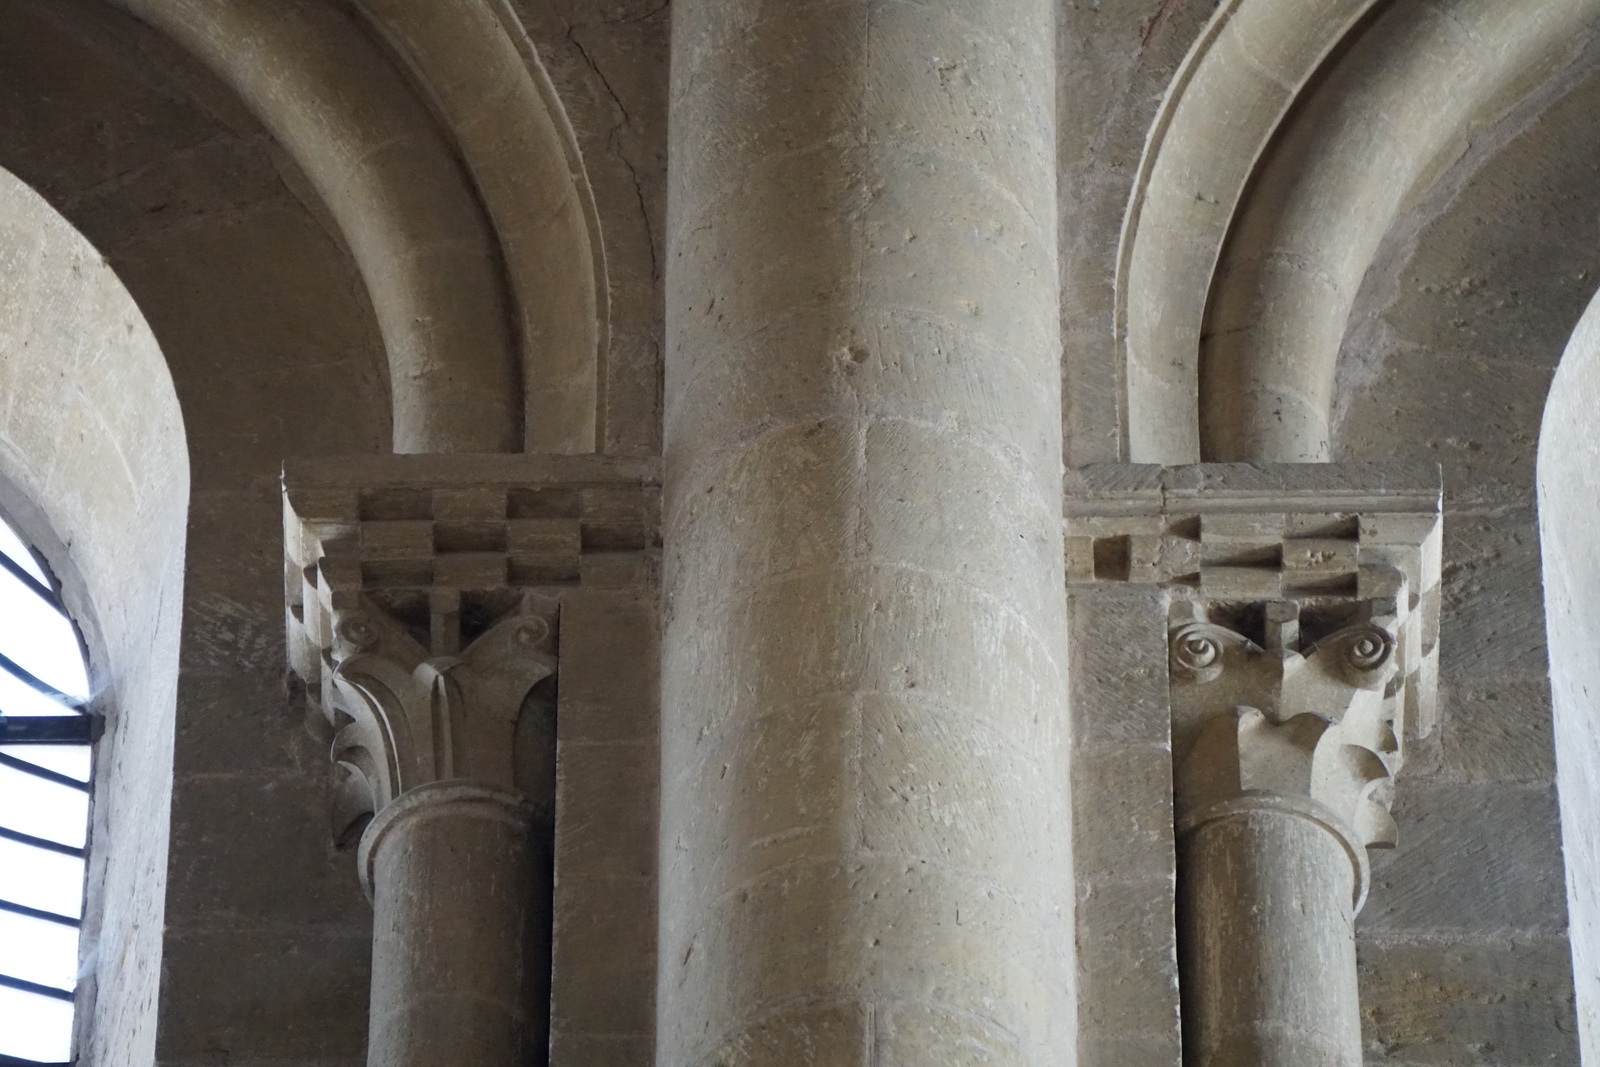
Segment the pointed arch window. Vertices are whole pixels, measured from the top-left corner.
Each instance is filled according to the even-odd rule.
[[[81,638],[47,569],[9,525],[0,519],[0,1067],[71,1062],[88,837],[93,743],[98,737],[98,718],[89,711],[90,688]]]

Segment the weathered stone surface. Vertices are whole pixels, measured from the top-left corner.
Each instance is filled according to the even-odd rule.
[[[659,683],[658,620],[654,601],[633,589],[611,594],[592,592],[567,598],[562,605],[560,624],[566,643],[563,654],[560,696],[561,736],[564,743],[656,743],[659,736],[657,709]]]
[[[1173,932],[1174,882],[1168,877],[1122,883],[1108,882],[1080,889],[1079,965],[1082,972],[1079,1053],[1088,1063],[1110,1064],[1118,1061],[1088,1058],[1093,1048],[1110,1048],[1112,1042],[1131,1038],[1173,1055],[1179,1046],[1178,974]]]
[[[1492,678],[1510,674],[1539,676],[1548,669],[1542,600],[1539,596],[1539,550],[1534,516],[1520,509],[1500,509],[1484,512],[1451,513],[1446,526],[1446,552],[1452,563],[1443,583],[1441,668],[1447,675],[1460,678]]]
[[[1112,1067],[1121,1063],[1177,1064],[1179,1053],[1179,1003],[1173,910],[1175,866],[1170,732],[1165,625],[1167,606],[1164,592],[1142,587],[1118,589],[1109,585],[1070,588],[1068,602],[1075,743],[1073,753],[1074,854],[1079,1004],[1078,1062],[1086,1067]]]
[[[1065,642],[1058,512],[1061,464],[1051,5],[1040,2],[725,5],[698,1],[675,6],[667,305],[660,1061],[804,1062],[794,1031],[761,1021],[845,999],[876,1015],[881,1056],[841,1035],[818,1062],[955,1062],[1004,1033],[1013,1048],[994,1062],[1062,1063],[1074,1039]]]
[[[537,696],[558,750],[553,1065],[655,1063],[657,1014],[675,1020],[686,916],[658,900],[723,900],[743,941],[716,968],[823,991],[740,1014],[757,983],[715,986],[728,1040],[683,1062],[1037,1062],[1001,1004],[955,1005],[929,974],[993,975],[1038,947],[1009,933],[969,943],[902,910],[875,955],[850,939],[819,963],[789,943],[763,956],[775,927],[796,943],[867,935],[849,882],[827,882],[838,908],[742,913],[736,893],[772,900],[817,855],[913,853],[928,900],[967,899],[970,876],[1011,883],[1044,849],[1075,853],[1006,924],[1054,942],[1079,982],[1078,1061],[1088,1067],[1177,1067],[1164,598],[1133,581],[1193,567],[1195,593],[1251,601],[1351,575],[1345,534],[1234,519],[1289,483],[1344,493],[1339,467],[1071,474],[1121,488],[1120,521],[1194,493],[1237,494],[1209,547],[1151,525],[1089,530],[1067,550],[1071,628],[1060,626],[1057,459],[1188,461],[1230,449],[1381,464],[1388,500],[1422,463],[1445,467],[1440,709],[1415,718],[1396,795],[1401,835],[1358,930],[1368,1062],[1522,1066],[1575,1063],[1571,977],[1592,988],[1599,839],[1587,798],[1597,757],[1581,678],[1593,658],[1583,595],[1543,605],[1532,481],[1544,466],[1578,566],[1592,557],[1592,397],[1568,391],[1568,428],[1535,460],[1551,376],[1600,273],[1595,0],[1372,5],[1368,0],[680,3],[657,0],[283,0],[0,0],[0,159],[92,243],[60,258],[28,209],[0,213],[0,503],[66,581],[112,721],[102,754],[88,933],[96,986],[80,1060],[88,1067],[353,1067],[364,1055],[370,912],[328,822],[327,732],[285,678],[279,475],[284,458],[360,453],[377,485],[396,441],[656,456],[676,491],[667,531],[680,563],[661,610],[652,560],[615,539],[628,520],[525,515],[500,549],[469,494],[371,533],[369,564],[413,566],[442,538],[451,581],[469,584],[538,558],[563,669]],[[660,731],[654,645],[661,626],[677,629],[676,709]],[[658,898],[656,855],[707,857]],[[1570,909],[1564,909],[1552,783],[1559,763]],[[151,334],[139,330],[95,289],[122,282]],[[1281,567],[1237,566],[1286,534]],[[532,456],[472,459],[492,480]],[[1546,686],[1547,648],[1580,675]]]
[[[558,896],[554,924],[556,990],[550,1011],[553,1041],[579,1044],[605,1040],[652,1041],[656,1029],[654,948],[656,925],[653,885],[635,880],[609,880],[578,879],[573,892]]]
[[[1549,708],[1551,698],[1549,680],[1541,675],[1523,678],[1508,673],[1496,679],[1471,679],[1440,687],[1444,773],[1467,782],[1550,782],[1555,776],[1555,750]]]
[[[161,1059],[163,1063],[203,1065],[225,1060],[250,1063],[280,1063],[302,1059],[300,1051],[309,1045],[323,1050],[317,1063],[362,1062],[368,1031],[364,1012],[350,1012],[349,1003],[366,1003],[372,940],[366,930],[343,930],[329,924],[301,929],[280,923],[240,923],[230,920],[186,925],[168,932],[169,943],[185,963],[200,952],[223,952],[225,959],[252,961],[252,985],[263,1002],[285,1004],[269,1016],[235,1012],[238,987],[220,981],[204,967],[188,966],[168,972],[166,993],[191,1008],[177,1022],[178,1032],[163,1039],[186,1052]],[[249,1058],[232,1056],[233,1049],[249,1049]]]
[[[1164,630],[1166,599],[1157,590],[1131,589],[1120,595],[1095,595],[1080,589],[1069,593],[1070,669],[1074,737],[1081,745],[1142,744],[1168,745],[1170,732],[1167,675],[1167,649]]]
[[[1553,935],[1566,926],[1560,836],[1553,788],[1547,784],[1458,784],[1433,780],[1409,780],[1396,793],[1395,817],[1402,830],[1398,846],[1391,853],[1375,853],[1371,904],[1361,917],[1362,930],[1384,936],[1419,935],[1465,937],[1477,930],[1507,936]]]
[[[1568,967],[1569,950],[1564,937],[1462,941],[1441,948],[1437,943],[1364,941],[1359,954],[1364,1003],[1363,1024],[1368,1064],[1413,1066],[1470,1064],[1523,1065],[1578,1062],[1576,1035],[1571,1025],[1572,995],[1568,982],[1550,980]]]
[[[548,909],[533,902],[548,895],[548,857],[539,855],[537,818],[526,798],[509,790],[456,780],[432,782],[409,790],[379,812],[362,838],[358,864],[374,903],[371,1004],[367,1060],[371,1067],[446,1067],[462,1060],[509,1065],[524,1062],[547,1042]]]
[[[658,622],[652,588],[622,591],[581,591],[562,602],[563,661],[558,703],[557,821],[553,936],[555,968],[551,1003],[553,1063],[651,1063],[654,1059],[659,756]]]
[[[1178,913],[1185,1062],[1207,1067],[1236,1064],[1289,1065],[1309,1063],[1356,1067],[1362,1063],[1360,1009],[1353,924],[1352,863],[1345,843],[1310,818],[1262,806],[1212,820],[1182,836],[1179,847]]]
[[[1076,815],[1075,853],[1080,885],[1144,881],[1165,881],[1171,877],[1173,816],[1170,805],[1151,802],[1172,791],[1172,753],[1169,745],[1079,745],[1074,752],[1074,794]]]

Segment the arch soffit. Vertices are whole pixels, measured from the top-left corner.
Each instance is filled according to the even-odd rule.
[[[602,407],[608,327],[608,286],[597,209],[570,122],[530,38],[506,0],[442,0],[424,5],[408,0],[357,0],[358,6],[407,61],[446,122],[490,218],[504,260],[522,346],[526,451],[570,454],[594,451],[605,438]]]
[[[1590,41],[1581,56],[1528,95],[1495,128],[1474,136],[1471,148],[1408,203],[1383,239],[1351,307],[1338,359],[1332,423],[1335,456],[1352,460],[1409,454],[1442,462],[1458,499],[1530,502],[1535,481],[1534,451],[1554,372],[1600,277],[1600,172],[1595,165],[1594,146],[1600,143],[1600,42]]]
[[[1130,459],[1151,462],[1207,460],[1321,461],[1329,456],[1328,425],[1338,351],[1356,292],[1384,237],[1406,206],[1475,135],[1498,121],[1524,94],[1577,55],[1586,29],[1600,16],[1600,0],[1537,0],[1515,5],[1469,0],[1451,5],[1397,4],[1379,10],[1372,0],[1315,0],[1275,24],[1266,0],[1240,0],[1220,11],[1176,79],[1149,142],[1124,237],[1117,291],[1126,365]],[[1328,71],[1326,59],[1347,44]],[[1370,18],[1371,32],[1352,32]]]
[[[122,657],[147,655],[149,646],[121,647],[124,632],[163,598],[162,585],[181,586],[189,484],[188,451],[182,415],[170,371],[148,324],[126,288],[89,241],[36,192],[8,171],[0,171],[0,351],[5,352],[3,401],[0,405],[0,503],[25,538],[43,552],[64,584],[64,599],[91,636],[100,664],[108,654],[114,682]]]
[[[1134,462],[1184,463],[1199,460],[1198,361],[1201,329],[1210,280],[1230,224],[1252,172],[1291,105],[1336,44],[1380,0],[1307,0],[1291,5],[1245,0],[1225,0],[1179,66],[1148,137],[1126,215],[1118,260],[1115,321],[1126,384],[1128,458]]]
[[[535,54],[495,0],[448,0],[422,5],[394,0],[358,0],[356,19],[328,4],[288,0],[113,0],[188,50],[233,88],[304,172],[341,232],[369,292],[390,364],[397,452],[594,451],[602,369],[606,293],[592,201],[571,133]]]
[[[1600,591],[1600,556],[1594,551],[1595,501],[1600,491],[1600,436],[1593,432],[1593,410],[1600,387],[1600,298],[1598,294],[1581,318],[1561,358],[1546,405],[1539,436],[1537,468],[1539,520],[1557,776],[1567,878],[1567,895],[1581,1046],[1585,1062],[1600,1053],[1600,981],[1596,977],[1600,954],[1600,848],[1589,828],[1600,814],[1600,737],[1594,729],[1592,690],[1598,682],[1593,650],[1600,633],[1594,602]]]
[[[166,884],[167,813],[171,792],[172,745],[190,472],[182,413],[165,359],[132,296],[88,240],[20,179],[0,169],[0,350],[4,355],[0,410],[0,503],[23,536],[45,555],[63,586],[63,598],[85,635],[97,702],[108,689],[114,702],[100,702],[112,723],[100,751],[93,855],[84,933],[96,942],[94,993],[79,1020],[85,1062],[107,1062],[114,1056],[153,1058]],[[102,1053],[100,1042],[119,1043],[112,1057]]]

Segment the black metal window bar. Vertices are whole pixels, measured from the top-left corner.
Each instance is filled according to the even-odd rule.
[[[101,737],[104,722],[83,703],[41,679],[0,652],[0,669],[30,688],[61,705],[64,715],[6,717],[0,709],[0,747],[26,745],[90,745]],[[27,760],[0,752],[0,766],[72,789],[89,792],[90,783],[48,769]],[[0,567],[55,610],[70,619],[58,593],[0,551]],[[23,833],[5,826],[0,812],[0,839],[38,850],[84,859],[87,850]],[[75,1000],[76,991],[41,984],[0,973],[0,987],[70,1003]],[[80,919],[0,899],[0,911],[77,929],[81,927]],[[72,1067],[68,1064],[50,1064],[0,1053],[0,1067]]]

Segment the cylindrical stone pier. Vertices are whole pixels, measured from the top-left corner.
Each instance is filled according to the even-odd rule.
[[[1075,1039],[1061,498],[1061,434],[1054,130],[1054,5],[1048,0],[678,0],[673,9],[664,530],[666,540],[658,1060],[664,1067],[963,1063],[979,1048],[990,1065],[1071,1064]]]
[[[516,792],[457,779],[426,784],[403,794],[381,811],[363,836],[359,858],[361,874],[375,905],[368,1067],[525,1067],[532,1062],[548,1022],[529,1007],[540,989],[548,991],[548,976],[536,974],[536,961],[549,955],[531,943],[541,936],[535,905],[539,867],[531,808]]]
[[[1311,802],[1269,797],[1237,800],[1201,819],[1180,841],[1179,938],[1185,1067],[1360,1067],[1363,1062],[1353,920],[1365,868],[1358,866],[1361,845],[1315,814]]]

